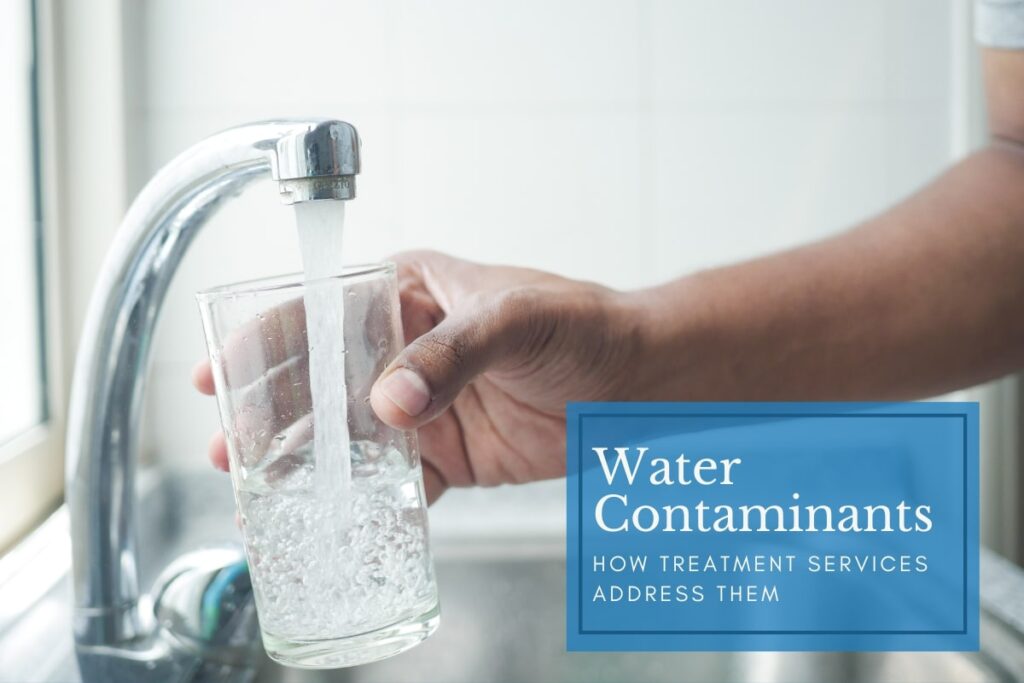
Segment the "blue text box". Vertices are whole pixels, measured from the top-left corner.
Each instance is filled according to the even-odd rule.
[[[567,647],[571,650],[973,650],[978,648],[978,409],[975,403],[793,403],[663,404],[579,403],[568,406],[568,566]]]

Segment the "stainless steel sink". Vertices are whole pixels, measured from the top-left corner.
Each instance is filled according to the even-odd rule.
[[[564,564],[561,559],[516,556],[513,548],[506,558],[442,560],[438,567],[443,603],[442,627],[430,640],[410,651],[386,661],[354,669],[328,672],[306,672],[266,666],[257,680],[263,682],[384,682],[556,681],[591,683],[634,681],[666,682],[751,681],[894,681],[1020,681],[999,664],[981,657],[947,653],[852,654],[782,653],[752,654],[712,653],[565,653]]]
[[[986,552],[983,559],[982,651],[978,653],[570,653],[564,652],[565,608],[564,552],[561,539],[447,540],[442,536],[435,545],[442,602],[442,626],[432,638],[408,652],[380,663],[346,670],[310,671],[284,668],[264,659],[251,674],[256,683],[373,682],[417,682],[556,681],[598,683],[605,681],[762,681],[925,682],[1024,681],[1024,574]],[[0,561],[0,683],[69,682],[80,680],[72,653],[68,567],[70,553],[65,512],[60,512],[16,552]],[[225,478],[203,472],[143,481],[140,527],[141,574],[146,587],[167,560],[200,543],[219,543],[236,538],[230,487]],[[220,680],[225,672],[209,671],[209,680]]]

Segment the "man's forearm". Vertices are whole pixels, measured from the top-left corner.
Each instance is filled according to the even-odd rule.
[[[933,395],[993,378],[1024,366],[1024,150],[1011,144],[995,144],[957,164],[936,181],[887,212],[843,234],[805,247],[740,264],[702,272],[632,296],[644,313],[643,356],[631,397],[640,400],[816,400],[896,399]]]

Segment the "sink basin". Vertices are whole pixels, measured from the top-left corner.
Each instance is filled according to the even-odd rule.
[[[289,669],[264,659],[251,676],[256,683],[378,682],[397,683],[516,681],[554,682],[671,681],[857,682],[1024,681],[1024,602],[1024,573],[988,553],[983,553],[981,653],[565,653],[565,586],[564,547],[561,537],[514,539],[447,539],[440,533],[434,546],[442,603],[442,624],[437,633],[421,645],[389,660],[351,669],[316,671]],[[70,634],[70,590],[67,573],[70,556],[66,512],[60,511],[20,548],[0,562],[0,683],[54,682],[69,683],[79,680]],[[236,539],[228,480],[205,472],[158,476],[139,482],[146,490],[141,507],[140,551],[143,586],[148,586],[169,559],[198,545]]]
[[[257,682],[324,682],[411,683],[505,681],[556,681],[590,683],[633,681],[665,682],[752,681],[820,682],[889,681],[904,683],[916,681],[1020,681],[998,665],[982,657],[952,653],[847,654],[843,653],[565,653],[564,647],[565,615],[564,561],[539,555],[518,558],[511,548],[508,557],[443,559],[437,564],[442,598],[442,626],[431,639],[402,655],[371,665],[332,672],[306,672],[271,665],[261,670]]]

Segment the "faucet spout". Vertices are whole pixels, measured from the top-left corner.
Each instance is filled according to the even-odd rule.
[[[269,175],[277,181],[284,202],[354,198],[355,175],[359,173],[359,139],[354,127],[341,121],[314,119],[269,121],[242,126],[214,135],[182,153],[154,176],[131,205],[108,254],[90,302],[77,357],[69,408],[66,452],[68,505],[71,511],[75,608],[74,630],[79,649],[109,654],[152,635],[151,615],[141,614],[136,564],[134,478],[143,395],[151,340],[158,314],[171,279],[195,234],[222,202],[255,179]]]
[[[349,124],[338,121],[324,121],[306,131],[284,136],[277,141],[271,176],[278,181],[283,201],[288,204],[311,200],[328,199],[348,200],[355,198],[355,176],[360,171],[359,139],[355,128]]]

